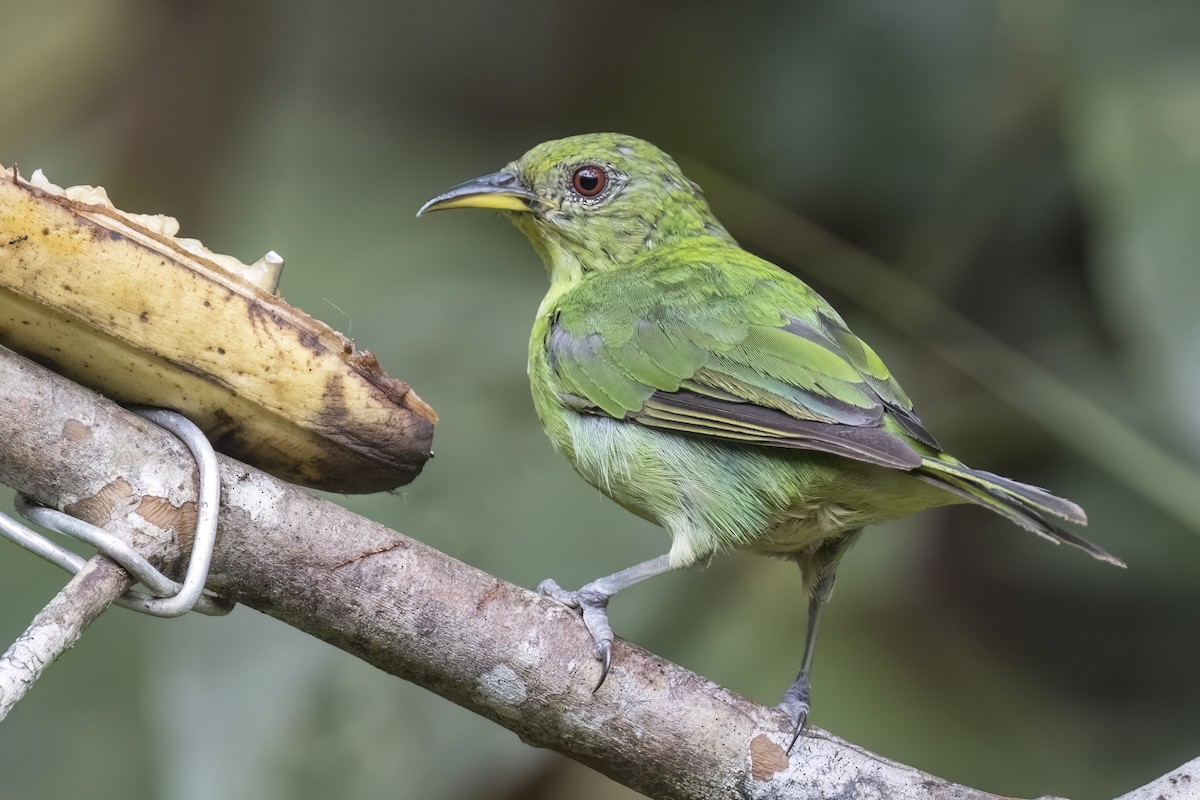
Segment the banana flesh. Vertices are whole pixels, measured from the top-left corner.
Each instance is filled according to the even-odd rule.
[[[117,401],[173,408],[185,414],[206,432],[218,450],[294,483],[337,492],[360,493],[388,490],[412,481],[429,458],[436,413],[402,381],[385,375],[371,352],[356,350],[352,341],[273,294],[282,260],[272,252],[251,266],[207,250],[198,241],[175,238],[179,225],[170,217],[126,214],[112,206],[102,188],[85,187],[58,188],[36,172],[29,181],[0,164],[0,342]]]

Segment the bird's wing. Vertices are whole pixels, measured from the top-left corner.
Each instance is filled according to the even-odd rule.
[[[714,439],[768,446],[818,450],[908,470],[922,463],[912,440],[937,449],[936,442],[913,413],[911,402],[875,353],[852,333],[828,303],[796,278],[734,246],[717,243],[707,246],[656,250],[623,270],[594,274],[558,301],[544,343],[559,397],[577,410]]]

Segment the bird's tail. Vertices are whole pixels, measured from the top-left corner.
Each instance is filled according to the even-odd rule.
[[[960,463],[925,457],[919,474],[922,479],[969,501],[986,507],[1020,526],[1056,543],[1067,543],[1083,549],[1095,558],[1122,567],[1126,566],[1123,561],[1096,545],[1054,523],[1052,518],[1059,518],[1086,526],[1086,515],[1082,508],[1070,501],[1053,495],[1042,489],[987,472],[970,468]]]

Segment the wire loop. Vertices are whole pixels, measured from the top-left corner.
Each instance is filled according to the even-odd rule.
[[[149,615],[169,618],[180,616],[192,610],[202,614],[217,616],[229,613],[236,603],[203,591],[211,563],[215,541],[220,498],[219,466],[215,452],[202,431],[188,419],[171,410],[145,407],[130,407],[131,411],[168,430],[183,442],[196,460],[200,486],[197,507],[197,522],[189,563],[183,582],[179,583],[165,576],[129,544],[103,529],[57,510],[37,505],[24,496],[17,495],[16,508],[23,517],[43,527],[85,542],[120,565],[153,594],[131,590],[116,601],[118,605]],[[0,534],[28,550],[74,574],[84,566],[84,558],[0,512]]]

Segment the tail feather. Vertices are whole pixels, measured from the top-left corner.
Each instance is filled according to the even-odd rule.
[[[980,470],[975,470],[960,464],[926,457],[923,461],[921,478],[927,482],[998,513],[1018,525],[1056,543],[1067,543],[1082,549],[1097,559],[1122,567],[1126,566],[1123,561],[1091,542],[1055,524],[1050,518],[1057,517],[1086,526],[1086,515],[1082,508],[1070,501],[1053,495],[1043,489]]]

